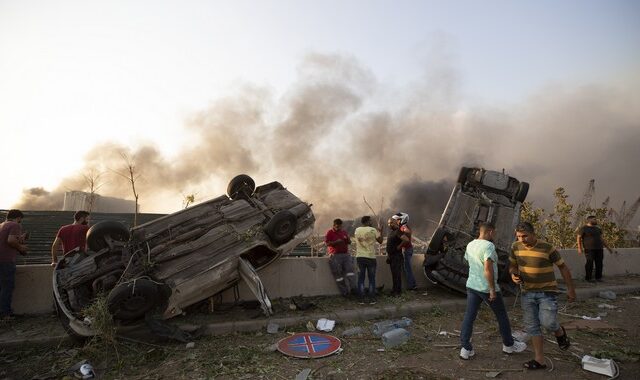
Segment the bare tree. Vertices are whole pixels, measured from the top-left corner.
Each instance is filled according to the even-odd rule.
[[[135,162],[128,157],[123,151],[121,155],[125,163],[125,168],[126,172],[122,173],[114,170],[114,172],[127,180],[131,186],[134,198],[135,204],[135,210],[133,223],[133,227],[137,226],[137,219],[139,211],[139,194],[136,189],[136,182],[141,175],[136,172]]]
[[[104,173],[97,172],[92,168],[88,173],[82,174],[85,181],[89,195],[88,204],[88,209],[87,211],[91,213],[95,204],[98,189],[104,184],[100,182],[100,179]]]

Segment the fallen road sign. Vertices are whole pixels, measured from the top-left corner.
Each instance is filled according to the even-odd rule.
[[[300,333],[284,338],[278,342],[277,347],[280,352],[286,355],[299,358],[318,358],[330,355],[338,351],[341,346],[341,341],[337,338],[333,336],[324,334],[304,332],[306,333]]]

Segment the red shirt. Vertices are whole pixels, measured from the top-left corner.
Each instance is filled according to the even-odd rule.
[[[77,224],[69,224],[71,225],[66,225],[60,228],[56,236],[61,239],[63,247],[63,253],[66,253],[78,247],[79,247],[81,252],[86,250],[86,234],[89,228],[89,225]]]
[[[332,255],[335,254],[341,254],[348,253],[348,246],[349,238],[348,233],[344,230],[340,230],[336,231],[332,228],[327,231],[325,235],[325,243],[326,243],[340,239],[342,239],[342,242],[332,245],[327,244],[328,250],[328,254]]]
[[[6,221],[0,224],[0,263],[14,263],[16,260],[16,255],[20,252],[16,249],[9,245],[8,240],[9,235],[19,236],[18,237],[22,234],[22,228],[20,224],[16,222],[12,221]]]
[[[412,240],[411,242],[412,236],[412,232],[410,228],[406,225],[402,225],[401,227],[400,225],[400,231],[401,233],[409,238],[409,242],[404,242],[403,240],[402,248],[411,248],[412,246]]]

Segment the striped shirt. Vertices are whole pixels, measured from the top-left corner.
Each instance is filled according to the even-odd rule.
[[[554,264],[558,266],[564,264],[562,257],[552,245],[539,239],[534,246],[529,248],[519,241],[513,243],[509,259],[512,264],[518,264],[520,275],[524,283],[524,291],[542,292],[543,291],[558,292],[557,284],[554,272]]]

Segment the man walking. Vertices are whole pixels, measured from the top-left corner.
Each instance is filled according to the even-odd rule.
[[[344,297],[348,297],[354,284],[355,276],[353,262],[352,258],[348,250],[348,246],[351,242],[347,232],[342,229],[343,221],[340,219],[334,219],[332,228],[327,231],[325,235],[325,242],[328,248],[329,260],[330,268],[340,291]]]
[[[401,238],[401,233],[399,229],[399,224],[396,219],[390,218],[388,221],[388,225],[390,229],[387,239],[386,245],[387,259],[386,261],[390,266],[392,277],[392,289],[391,296],[398,296],[402,293],[401,282],[403,263],[402,245],[403,241]]]
[[[467,244],[465,258],[469,265],[469,275],[466,283],[467,293],[467,305],[461,329],[461,346],[460,357],[465,360],[475,355],[471,342],[471,338],[473,331],[473,325],[480,307],[483,302],[489,306],[496,317],[503,343],[502,350],[506,353],[523,352],[527,348],[526,343],[515,341],[512,336],[510,322],[497,281],[498,275],[497,265],[498,257],[493,241],[496,229],[492,223],[484,223],[480,225],[478,238]]]
[[[598,225],[595,215],[588,215],[586,225],[578,229],[577,234],[577,246],[579,255],[584,253],[586,259],[585,268],[585,280],[589,282],[601,282],[603,271],[603,247],[607,248],[610,254],[614,253],[602,236],[602,232]],[[592,278],[594,263],[595,263],[595,281]]]
[[[523,321],[527,332],[531,337],[535,355],[534,359],[524,363],[524,367],[533,370],[546,368],[544,360],[542,327],[554,333],[559,347],[564,350],[570,348],[570,341],[565,330],[558,322],[557,317],[558,309],[557,298],[558,290],[553,265],[555,264],[559,269],[567,287],[568,302],[572,302],[577,298],[570,271],[557,250],[547,242],[537,239],[533,226],[527,222],[519,223],[516,229],[516,235],[517,241],[513,243],[510,258],[510,266],[509,271],[514,282],[521,285],[523,292],[521,299],[521,304],[523,312]]]
[[[88,224],[89,222],[90,213],[86,211],[77,211],[74,215],[74,223],[67,225],[61,227],[58,231],[51,248],[51,253],[52,259],[51,266],[55,266],[57,262],[57,254],[61,251],[63,255],[71,251],[86,252],[86,235],[89,228]]]
[[[356,259],[359,271],[358,274],[358,290],[361,303],[366,302],[364,285],[365,281],[365,273],[368,279],[368,300],[370,304],[376,304],[376,274],[377,262],[375,252],[375,242],[382,243],[382,239],[381,232],[372,226],[371,216],[362,216],[361,221],[362,226],[355,229],[356,255]]]
[[[17,254],[26,255],[28,248],[25,244],[25,236],[22,232],[21,223],[24,216],[20,210],[12,209],[6,214],[6,221],[0,224],[0,321],[8,321],[14,318],[12,309],[11,308],[13,293],[15,286],[16,260]]]

